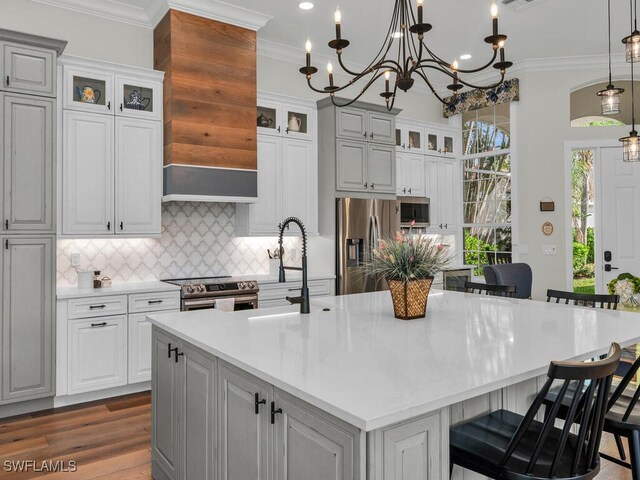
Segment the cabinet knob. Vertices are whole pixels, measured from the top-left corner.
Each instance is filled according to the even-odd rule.
[[[277,129],[277,130],[280,134],[281,131],[281,128],[282,127],[278,126]]]
[[[6,86],[9,86],[10,84],[10,77],[8,74],[6,77]]]
[[[367,189],[368,189],[368,183],[367,181],[364,185],[364,188]]]
[[[372,182],[370,187],[372,191],[374,188],[374,183],[373,184]]]
[[[271,404],[271,424],[275,424],[275,415],[278,414],[282,414],[283,412],[281,408],[275,409],[275,402],[272,401]]]
[[[367,137],[367,133],[365,130],[364,135],[365,140]]]
[[[406,149],[406,144],[403,144],[402,147],[404,149]]]
[[[412,193],[412,189],[410,187],[408,190],[409,195],[410,194]]]
[[[5,225],[5,229],[8,230],[9,228],[9,220],[7,219],[6,218],[4,223]]]
[[[266,399],[259,400],[259,393],[256,392],[254,398],[255,414],[258,415],[259,413],[259,409],[260,405],[265,404],[266,404]]]
[[[122,113],[123,109],[123,105],[121,102],[120,106],[120,110]]]
[[[109,232],[111,228],[111,224],[110,220],[107,224],[107,229]]]
[[[439,228],[442,229],[443,228],[443,224],[439,224]]]
[[[120,225],[120,229],[122,232],[123,228],[123,223],[121,220]]]
[[[111,108],[111,102],[109,101],[108,100],[107,105],[108,110],[112,109]]]
[[[403,188],[403,193],[406,193],[406,188]]]
[[[373,131],[370,135],[370,138],[373,139],[374,138],[374,134]]]

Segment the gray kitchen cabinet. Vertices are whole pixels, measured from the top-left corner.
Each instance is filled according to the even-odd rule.
[[[1,75],[3,85],[2,90],[44,96],[55,97],[56,91],[55,75],[56,57],[56,50],[7,42],[0,42],[2,53]]]
[[[337,120],[337,128],[336,135],[341,138],[360,140],[366,140],[368,135],[367,129],[368,113],[366,110],[347,107],[342,108],[337,108],[336,112]]]
[[[394,145],[368,144],[368,171],[369,187],[371,192],[386,193],[396,194],[396,150]]]
[[[25,236],[6,236],[4,240],[2,260],[3,274],[0,283],[2,294],[2,392],[1,404],[53,396],[54,392],[53,372],[54,368],[54,312],[55,282],[54,265],[55,239],[51,237]]]
[[[275,408],[282,411],[275,416],[274,430],[275,458],[274,480],[322,479],[327,480],[355,480],[361,478],[360,465],[360,430],[343,422],[292,396],[275,389],[274,398]]]
[[[196,348],[164,334],[154,329],[152,338],[153,352],[152,401],[153,432],[152,437],[153,475],[154,479],[189,480],[208,480],[216,477],[216,359],[200,352]]]
[[[336,168],[337,182],[336,187],[338,190],[351,191],[360,191],[364,192],[368,191],[368,187],[367,156],[368,152],[366,143],[362,141],[353,141],[338,139],[336,145]]]
[[[270,472],[272,452],[272,445],[268,412],[273,399],[272,388],[265,382],[233,367],[219,360],[218,375],[218,450],[219,480],[243,480],[247,479],[266,480],[271,477]]]
[[[368,137],[371,142],[390,144],[394,144],[395,140],[395,115],[375,112],[368,112]]]
[[[2,155],[3,179],[3,221],[1,229],[5,233],[55,233],[54,210],[54,180],[53,139],[55,100],[19,94],[0,93],[3,109],[3,114],[1,119],[4,144]]]

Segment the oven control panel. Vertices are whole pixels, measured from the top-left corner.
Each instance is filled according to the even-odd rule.
[[[228,296],[238,293],[249,293],[259,291],[257,281],[247,280],[249,281],[230,282],[224,283],[212,283],[208,284],[202,283],[192,283],[182,285],[182,297],[203,296],[209,296],[213,297]]]

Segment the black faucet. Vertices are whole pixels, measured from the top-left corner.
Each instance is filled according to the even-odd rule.
[[[310,308],[309,293],[307,279],[307,237],[305,228],[301,220],[295,217],[289,217],[279,224],[279,241],[278,239],[280,253],[279,282],[283,284],[286,280],[285,275],[285,269],[292,270],[302,271],[302,281],[301,296],[297,297],[285,297],[292,304],[300,304],[300,314],[310,314]],[[291,223],[295,223],[301,229],[303,242],[302,253],[302,267],[283,266],[283,235],[284,231]]]

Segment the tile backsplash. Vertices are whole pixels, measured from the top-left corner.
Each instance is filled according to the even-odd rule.
[[[269,269],[267,250],[277,247],[277,237],[255,238],[235,237],[235,203],[208,203],[170,202],[163,204],[162,219],[163,230],[161,238],[126,239],[122,238],[104,239],[87,239],[57,240],[57,282],[59,286],[75,285],[77,280],[76,268],[71,266],[71,253],[80,253],[82,268],[101,270],[101,274],[111,277],[115,281],[144,281],[168,278],[191,277],[214,275],[243,275],[268,273]],[[300,238],[287,238],[285,242],[285,249],[300,255]],[[288,258],[287,261],[296,262],[299,258]]]

